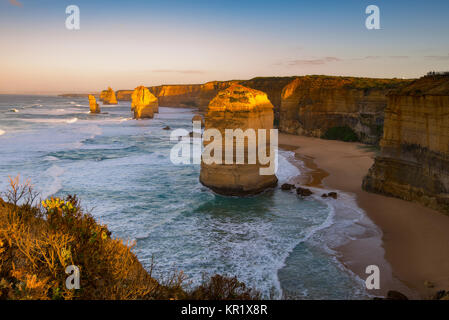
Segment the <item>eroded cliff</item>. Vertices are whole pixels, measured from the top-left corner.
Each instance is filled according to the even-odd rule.
[[[116,96],[116,99],[119,101],[131,101],[131,97],[133,92],[133,90],[119,90],[115,92]]]
[[[216,96],[219,91],[228,87],[235,82],[231,81],[212,81],[204,84],[180,85],[165,85],[149,87],[147,88],[158,98],[160,106],[175,107],[196,107],[205,112],[210,101]]]
[[[381,142],[381,152],[363,182],[363,189],[370,191],[385,194],[420,203],[432,208],[449,214],[449,76],[427,76],[413,82],[409,85],[389,94],[388,105],[385,111],[385,118],[384,133]]]
[[[280,113],[279,129],[284,132],[292,134],[320,137],[324,136],[330,128],[349,128],[356,134],[359,141],[375,145],[381,137],[385,109],[387,102],[386,94],[392,89],[397,88],[405,84],[409,80],[389,79],[379,79],[324,76],[305,76],[296,78],[285,86],[282,91]]]
[[[382,135],[384,112],[387,102],[387,93],[393,89],[397,89],[410,83],[410,80],[394,79],[381,79],[327,76],[303,76],[301,77],[259,77],[247,80],[213,81],[202,84],[172,85],[164,85],[148,87],[150,91],[158,100],[159,106],[176,107],[192,107],[197,108],[201,111],[206,111],[209,103],[219,92],[234,84],[239,84],[243,86],[265,92],[274,107],[274,126],[279,127],[280,131],[293,134],[346,140],[340,136],[349,133],[356,140],[370,144],[377,144]],[[119,90],[116,94],[118,100],[131,100],[132,90]],[[102,100],[106,95],[106,90],[102,94]],[[334,134],[342,129],[339,136]]]

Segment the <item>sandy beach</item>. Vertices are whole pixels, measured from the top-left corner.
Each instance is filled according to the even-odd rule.
[[[324,187],[354,194],[358,205],[381,230],[381,235],[366,234],[338,248],[339,258],[342,263],[363,279],[367,278],[365,267],[373,264],[379,266],[381,275],[381,286],[379,290],[371,290],[371,294],[384,296],[388,290],[396,290],[405,294],[410,298],[428,298],[438,290],[449,289],[449,217],[418,204],[363,191],[361,187],[362,181],[372,164],[375,156],[374,151],[361,144],[327,140],[293,135],[279,134],[279,147],[295,151],[296,157],[302,160],[309,169],[303,184],[315,187]]]

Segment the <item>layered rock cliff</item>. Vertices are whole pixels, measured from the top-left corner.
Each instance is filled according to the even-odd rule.
[[[267,94],[268,98],[274,107],[274,123],[275,127],[279,127],[280,111],[283,88],[288,84],[296,78],[294,77],[257,77],[249,80],[239,81],[239,84],[254,89],[265,92]]]
[[[103,90],[100,95],[100,100],[102,100],[104,105],[109,105],[116,104],[118,103],[116,97],[115,93],[110,86],[107,90]]]
[[[206,110],[209,103],[217,94],[221,90],[226,88],[234,82],[228,81],[221,82],[217,81],[214,81],[203,84],[181,85],[165,85],[149,87],[147,88],[158,98],[160,106],[175,107],[196,107],[202,110]]]
[[[134,91],[132,95],[132,108],[134,112],[134,119],[154,118],[154,111],[157,107],[158,103],[158,99],[144,86],[138,86]]]
[[[90,109],[90,113],[100,113],[101,111],[101,110],[98,103],[97,104],[95,96],[91,95],[88,95]]]
[[[133,90],[119,90],[115,92],[117,101],[130,101],[132,100],[131,95],[132,97]]]
[[[265,92],[274,107],[274,125],[284,132],[293,134],[320,137],[331,137],[336,130],[343,129],[344,135],[348,132],[359,141],[370,144],[377,144],[382,135],[384,112],[387,102],[387,93],[392,90],[408,84],[411,80],[321,76],[305,76],[301,77],[259,77],[248,80],[213,81],[203,84],[181,85],[165,85],[148,87],[151,93],[158,98],[158,105],[172,107],[194,107],[205,112],[209,103],[219,92],[234,84],[239,84],[254,89]],[[132,90],[120,90],[116,92],[118,100],[131,100]],[[103,91],[100,99],[104,100],[109,91]],[[342,139],[337,135],[334,139]]]
[[[275,118],[278,119],[279,110],[281,103],[281,95],[283,87],[296,77],[258,77],[248,80],[212,81],[203,84],[169,85],[151,86],[147,88],[158,98],[160,106],[175,107],[196,107],[203,111],[206,111],[209,103],[218,93],[218,92],[227,88],[233,84],[238,84],[267,93],[269,100],[273,103],[275,114]],[[131,101],[132,90],[120,90],[116,92],[117,100]]]
[[[357,136],[361,142],[375,144],[379,141],[382,131],[384,112],[387,102],[386,94],[392,89],[398,88],[408,82],[408,80],[388,79],[379,79],[321,76],[305,76],[296,78],[285,86],[282,91],[281,100],[279,129],[284,132],[293,134],[320,137],[326,134],[330,128],[350,128]]]
[[[202,158],[200,178],[200,182],[218,193],[226,195],[244,195],[257,193],[276,185],[277,179],[274,173],[266,175],[261,174],[260,169],[268,167],[268,165],[262,165],[257,154],[259,148],[269,148],[270,141],[268,134],[265,145],[258,146],[261,142],[257,136],[258,129],[273,129],[273,106],[265,93],[239,85],[234,84],[224,90],[220,91],[216,97],[209,103],[208,109],[205,119],[205,132],[215,128],[221,133],[221,139],[216,141],[212,137],[211,141],[204,139],[205,150]],[[251,145],[243,135],[238,137],[230,137],[234,141],[230,161],[226,164],[225,143],[226,129],[240,129],[244,132],[248,129],[255,129],[255,144]],[[209,150],[211,142],[220,144],[222,148],[222,154],[215,154],[217,149]],[[209,161],[211,157],[217,157],[218,161]],[[256,160],[252,163],[248,160],[254,156]],[[236,152],[243,157],[239,162]],[[242,148],[237,148],[237,143],[241,143]]]
[[[384,133],[381,142],[381,152],[363,182],[363,189],[421,203],[427,206],[449,214],[449,76],[427,76],[413,82],[409,85],[389,94],[388,105],[385,111],[385,118]]]

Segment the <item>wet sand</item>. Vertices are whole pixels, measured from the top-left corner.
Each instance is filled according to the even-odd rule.
[[[361,187],[363,178],[374,161],[375,151],[361,144],[327,140],[293,135],[279,134],[280,148],[294,151],[297,157],[303,161],[309,170],[299,183],[316,187],[324,187],[354,194],[358,205],[381,230],[381,235],[366,234],[337,248],[340,261],[364,280],[369,276],[365,272],[366,266],[374,264],[380,267],[380,290],[369,290],[374,295],[384,296],[388,290],[396,290],[405,294],[410,298],[428,298],[438,290],[449,290],[449,217],[416,203],[363,191]],[[434,288],[430,288],[424,282],[434,283]]]

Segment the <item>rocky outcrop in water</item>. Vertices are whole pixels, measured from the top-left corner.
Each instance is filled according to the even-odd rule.
[[[101,110],[98,103],[96,102],[96,98],[92,95],[88,95],[90,109],[90,113],[100,113],[101,111]]]
[[[144,94],[145,103],[151,104],[151,105],[153,109],[153,113],[158,113],[159,111],[159,102],[158,98],[154,96],[148,88],[143,86],[138,86],[140,87],[136,87],[131,96],[131,110],[135,110],[135,105],[138,104],[142,104],[141,99],[140,101],[139,95]]]
[[[157,108],[158,100],[147,88],[143,86],[138,86],[134,91],[132,95],[132,101],[131,106],[134,113],[134,119],[154,118],[154,112]]]
[[[429,207],[449,214],[449,76],[427,76],[413,82],[404,88],[390,93],[385,115],[384,133],[380,144],[381,148],[380,155],[376,157],[375,162],[363,182],[363,188],[368,191],[389,195],[404,199],[421,203]]]
[[[397,88],[409,82],[408,80],[341,77],[321,76],[307,76],[296,78],[283,88],[281,100],[279,129],[283,132],[293,134],[317,137],[322,137],[334,128],[342,128],[353,132],[359,141],[370,144],[376,144],[381,138],[384,115],[387,99],[386,94],[392,89]]]
[[[257,129],[273,129],[273,106],[265,93],[239,85],[234,84],[219,93],[209,104],[205,120],[205,130],[216,129],[221,133],[221,143],[223,150],[221,157],[222,164],[213,163],[207,165],[204,151],[201,165],[200,182],[218,193],[226,195],[245,195],[258,193],[277,184],[277,179],[275,175],[261,175],[260,168],[267,166],[262,166],[258,158],[255,164],[248,164],[250,149],[245,138],[234,138],[233,158],[230,164],[225,164],[225,129],[240,129],[244,132],[248,129],[254,129],[257,134]],[[244,157],[245,161],[242,165],[236,161],[236,141],[243,142]],[[211,142],[205,139],[204,144],[206,149]],[[267,148],[269,151],[269,134],[266,141]],[[259,136],[256,144],[260,143]]]
[[[118,103],[116,97],[115,93],[111,87],[108,87],[108,89],[101,92],[100,96],[100,100],[102,100],[104,105],[111,105],[116,104]]]

